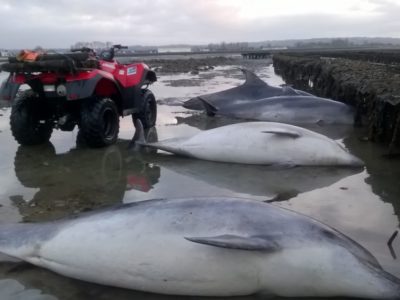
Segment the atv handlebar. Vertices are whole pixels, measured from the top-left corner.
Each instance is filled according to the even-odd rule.
[[[86,52],[91,53],[89,52],[94,52],[94,50],[88,47],[84,47],[80,48],[77,48],[71,49],[71,52]]]
[[[118,49],[128,49],[128,46],[123,46],[120,44],[116,44],[118,45],[113,45],[113,48]]]
[[[109,61],[113,60],[115,53],[115,49],[119,50],[122,49],[128,49],[128,46],[122,46],[121,44],[117,44],[115,45],[114,45],[107,50],[102,50],[99,56],[99,57],[104,60]],[[83,47],[79,48],[71,49],[71,52],[81,52],[96,55],[97,58],[96,51],[95,53],[94,49],[87,47]]]

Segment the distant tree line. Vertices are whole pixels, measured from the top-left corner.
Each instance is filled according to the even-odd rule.
[[[207,49],[208,47],[209,51],[220,51],[239,50],[248,50],[249,48],[249,43],[247,42],[242,42],[230,43],[223,42],[215,44],[213,43],[208,44]]]
[[[347,39],[337,38],[339,39],[333,39],[329,41],[311,42],[298,42],[293,46],[288,48],[302,49],[306,49],[305,48],[309,49],[318,48],[340,48],[363,47],[387,47],[394,46],[394,45],[390,43],[386,43],[372,42],[365,41],[361,44],[352,42]]]

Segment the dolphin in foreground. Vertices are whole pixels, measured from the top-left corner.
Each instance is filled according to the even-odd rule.
[[[221,107],[227,105],[231,105],[250,102],[269,97],[285,95],[287,96],[302,95],[313,96],[310,94],[300,90],[296,90],[288,86],[278,87],[271,86],[262,80],[254,73],[246,69],[241,69],[245,76],[246,80],[242,85],[226,90],[197,97],[195,97],[184,102],[183,107],[195,110],[203,110],[204,108],[201,102],[200,98],[204,99],[214,105]]]
[[[2,225],[0,229],[0,251],[6,254],[69,277],[106,285],[164,294],[207,296],[233,296],[263,294],[287,297],[318,297],[347,296],[363,298],[390,299],[400,298],[400,280],[383,270],[373,255],[360,245],[343,234],[330,227],[302,214],[258,201],[232,198],[188,198],[151,200],[128,204],[75,218],[46,223]]]
[[[221,115],[241,119],[280,122],[295,124],[335,124],[354,125],[355,112],[354,108],[346,104],[329,99],[312,96],[278,96],[257,100],[250,102],[234,103],[236,104],[218,106],[205,98],[199,97],[203,104],[208,116]]]
[[[329,165],[346,166],[363,166],[363,162],[348,152],[335,141],[315,132],[299,127],[282,123],[264,122],[247,122],[228,125],[200,132],[190,137],[173,138],[157,142],[149,143],[145,142],[143,126],[139,119],[135,123],[136,131],[131,143],[137,145],[155,148],[179,155],[212,161],[234,163],[266,165],[299,166],[325,166]]]

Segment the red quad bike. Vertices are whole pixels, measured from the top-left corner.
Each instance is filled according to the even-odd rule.
[[[1,70],[10,72],[10,76],[2,85],[0,91],[0,99],[12,101],[10,124],[13,136],[21,145],[33,145],[48,142],[54,128],[60,129],[64,131],[72,131],[77,124],[79,128],[78,139],[84,142],[91,147],[101,147],[115,143],[119,130],[119,117],[129,115],[135,120],[139,118],[145,127],[149,128],[155,125],[157,114],[156,100],[152,92],[148,89],[148,85],[157,80],[155,72],[151,70],[143,63],[121,64],[114,60],[115,49],[128,48],[120,45],[115,45],[109,49],[104,51],[97,57],[92,49],[86,48],[76,49],[66,54],[41,54],[33,61],[20,61],[14,57],[10,58],[8,63],[1,65]],[[22,84],[27,84],[31,88],[23,91],[18,90]]]

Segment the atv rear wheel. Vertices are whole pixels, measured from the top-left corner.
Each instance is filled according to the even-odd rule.
[[[150,90],[147,89],[143,90],[142,99],[142,106],[140,111],[139,112],[132,115],[133,123],[136,119],[140,119],[145,129],[153,127],[156,123],[157,115],[157,107],[156,100],[154,95]]]
[[[28,91],[21,92],[15,99],[12,105],[10,119],[10,125],[12,134],[17,142],[22,145],[33,145],[42,144],[48,142],[51,136],[53,128],[49,116],[46,116],[46,108],[44,104],[31,90],[26,90]]]
[[[113,100],[109,98],[92,98],[83,103],[83,106],[81,110],[80,129],[79,134],[88,146],[93,147],[101,147],[113,144],[117,140],[119,129],[119,116],[117,108]]]

